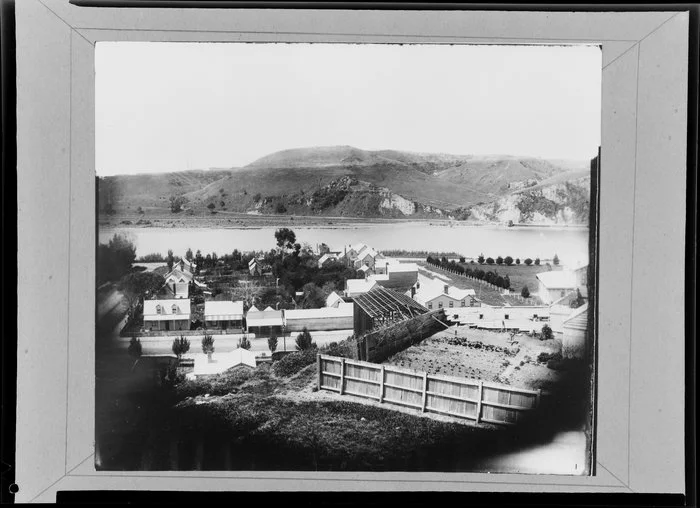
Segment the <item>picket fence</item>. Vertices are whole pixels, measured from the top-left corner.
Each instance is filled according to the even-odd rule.
[[[516,388],[505,385],[458,377],[435,375],[410,369],[318,354],[317,359],[318,389],[377,400],[378,402],[405,406],[424,412],[432,412],[482,422],[511,425],[519,423],[527,412],[539,406],[541,391]]]

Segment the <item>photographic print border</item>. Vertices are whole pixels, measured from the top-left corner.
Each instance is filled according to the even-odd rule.
[[[27,0],[17,4],[18,241],[18,388],[16,481],[20,488],[16,501],[53,501],[57,490],[104,489],[165,490],[420,490],[554,492],[684,492],[685,211],[686,183],[688,12],[351,11],[317,10],[81,8],[60,0]],[[598,298],[596,462],[594,477],[542,475],[461,473],[181,472],[97,472],[94,467],[94,254],[95,238],[94,45],[101,40],[141,41],[490,43],[553,44],[596,43],[603,48]],[[664,277],[659,277],[658,260],[665,262]]]

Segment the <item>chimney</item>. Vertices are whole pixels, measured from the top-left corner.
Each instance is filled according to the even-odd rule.
[[[445,284],[444,287],[444,293],[447,294],[449,293],[449,285]]]
[[[415,296],[416,290],[415,286],[413,287],[411,287],[411,297],[414,298]]]

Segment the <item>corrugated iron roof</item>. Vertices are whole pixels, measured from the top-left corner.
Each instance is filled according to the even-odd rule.
[[[398,312],[406,318],[412,317],[416,314],[422,314],[428,312],[428,309],[409,297],[403,294],[380,286],[378,286],[365,293],[352,298],[365,313],[371,317],[385,316],[392,313]]]

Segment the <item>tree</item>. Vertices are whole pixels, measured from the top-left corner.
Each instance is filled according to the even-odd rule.
[[[174,260],[173,251],[170,249],[169,248],[167,255],[167,265],[169,270],[172,270],[174,264]]]
[[[479,264],[483,264],[485,260],[483,253],[479,255],[478,260],[477,260]]]
[[[494,259],[490,257],[489,256],[486,260],[486,263],[490,265],[493,265],[494,263]]]
[[[275,236],[276,242],[278,247],[283,250],[288,250],[293,248],[296,241],[296,235],[291,229],[287,228],[281,228],[275,231]]]
[[[545,324],[542,328],[540,338],[540,340],[549,340],[553,339],[553,333],[551,328],[549,325]]]
[[[130,308],[133,308],[140,299],[149,294],[158,290],[165,284],[165,280],[162,276],[152,272],[136,272],[128,274],[121,279],[119,284],[129,302]]]
[[[214,253],[213,251],[211,259],[212,261],[212,266],[215,267],[217,266],[218,262],[218,257],[215,251]]]
[[[323,243],[321,243],[319,247],[319,254],[322,255],[326,254],[326,253],[330,252],[330,248],[327,244]]]
[[[275,207],[275,212],[279,214],[283,214],[287,211],[286,207],[282,202],[278,202]]]
[[[516,265],[520,265],[521,263],[521,262],[520,258],[516,258]]]
[[[172,349],[173,353],[177,356],[178,360],[180,360],[181,356],[189,351],[190,347],[190,341],[182,335],[177,338],[175,338],[172,345]]]
[[[296,338],[296,349],[300,351],[304,351],[312,348],[316,345],[312,341],[312,337],[307,328],[305,326],[302,331]]]
[[[183,210],[182,209],[183,205],[187,203],[187,199],[183,196],[170,196],[170,207],[172,213],[177,213]]]
[[[118,233],[111,238],[107,244],[102,244],[98,245],[97,254],[97,282],[100,284],[107,281],[114,281],[119,280],[122,276],[130,271],[132,263],[136,260],[136,248],[134,242],[126,235]]]
[[[535,265],[538,266],[540,265],[540,258],[536,258],[534,262]]]
[[[196,267],[195,266],[196,274],[197,274],[201,273],[200,272],[201,267],[203,263],[203,258],[200,250],[197,250],[195,257],[195,261]]]
[[[526,258],[524,261],[524,263],[528,266],[530,266],[533,262],[531,258]]]
[[[301,303],[301,307],[305,309],[318,308],[325,306],[325,297],[321,288],[312,282],[309,282],[303,286],[302,290],[304,294]]]
[[[504,260],[504,261],[507,266],[511,266],[513,263],[513,258],[510,256],[506,256],[506,257]]]
[[[142,346],[139,339],[135,337],[132,337],[128,349],[128,354],[133,358],[137,359],[141,357],[142,353]]]
[[[239,339],[238,343],[238,347],[244,349],[249,350],[251,347],[251,343],[249,339],[246,339],[248,338],[244,336]]]
[[[500,256],[498,256],[496,260],[496,262],[498,265],[502,265],[504,261],[504,259]]]
[[[524,298],[528,298],[530,297],[530,293],[529,289],[527,285],[522,286],[521,295]]]
[[[506,289],[510,289],[510,284],[511,286],[510,280],[507,274],[504,278],[504,283],[503,287]]]
[[[272,334],[268,339],[268,347],[271,353],[273,353],[276,351],[278,343],[278,339],[277,339],[276,335]]]
[[[554,265],[559,265],[559,263],[560,261],[558,256],[555,252],[555,254],[552,261]]]
[[[192,262],[194,258],[191,248],[188,248],[185,255],[185,259],[190,262]]]
[[[213,353],[215,349],[214,346],[214,341],[213,336],[209,334],[205,334],[203,338],[202,337],[201,345],[203,353],[208,354],[209,354]]]
[[[461,263],[465,263],[466,261],[464,256],[462,256],[459,258],[459,262]]]

